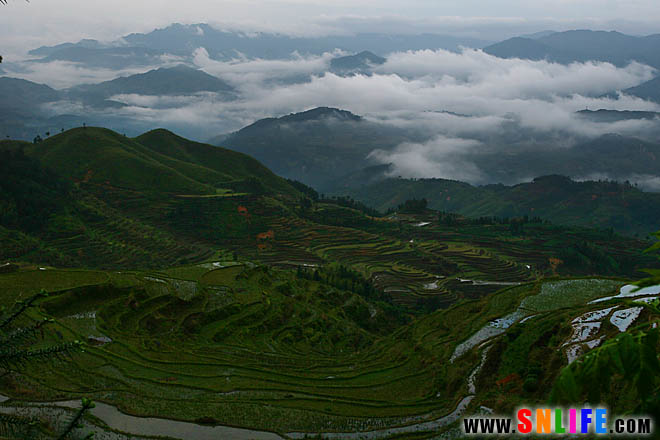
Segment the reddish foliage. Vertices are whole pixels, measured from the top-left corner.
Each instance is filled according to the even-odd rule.
[[[504,378],[497,381],[496,384],[499,387],[501,387],[515,381],[519,381],[520,377],[517,373],[513,373],[508,376]]]
[[[271,240],[275,238],[275,235],[273,230],[269,230],[269,231],[257,234],[257,240],[266,240],[271,239]]]

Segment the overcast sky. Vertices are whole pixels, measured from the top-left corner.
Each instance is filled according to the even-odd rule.
[[[0,29],[3,54],[16,53],[44,44],[51,44],[88,38],[111,40],[130,32],[146,32],[173,22],[190,23],[203,22],[246,30],[268,30],[287,33],[312,35],[362,31],[405,32],[431,32],[479,37],[490,40],[496,40],[522,33],[548,29],[559,30],[582,28],[613,30],[636,34],[660,33],[660,7],[656,0],[368,0],[94,0],[11,0],[8,5],[0,7]]]

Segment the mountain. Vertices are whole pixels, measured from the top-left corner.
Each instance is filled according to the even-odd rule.
[[[332,59],[330,65],[331,71],[339,74],[360,73],[369,73],[373,67],[384,64],[387,60],[368,51],[364,51],[354,55],[339,57]]]
[[[90,49],[100,49],[107,48],[107,45],[93,39],[84,39],[76,43],[64,43],[53,46],[43,46],[39,48],[30,50],[28,54],[37,57],[45,57],[55,53],[61,50],[68,49],[76,47]]]
[[[202,23],[187,25],[175,24],[147,33],[135,33],[127,35],[112,43],[104,44],[92,40],[41,47],[29,52],[35,57],[34,62],[66,61],[83,63],[91,67],[120,68],[155,65],[160,57],[170,54],[179,57],[184,61],[191,61],[193,51],[199,48],[205,48],[213,59],[227,60],[242,56],[250,58],[277,59],[290,58],[293,53],[318,55],[338,49],[354,53],[365,50],[377,53],[388,53],[399,51],[441,48],[456,51],[463,47],[482,48],[490,42],[468,37],[457,37],[435,34],[406,35],[367,33],[345,36],[307,37],[296,37],[272,33],[249,33],[224,31]]]
[[[502,58],[517,58],[533,60],[541,60],[543,59],[558,60],[561,56],[560,52],[536,39],[520,37],[515,37],[484,48],[484,52]]]
[[[61,99],[61,94],[48,86],[21,79],[6,77],[0,77],[0,119],[10,113],[16,112],[22,115],[26,116],[38,110],[42,104],[55,101]]]
[[[415,137],[402,130],[388,125],[369,121],[347,111],[331,108],[322,107],[281,117],[260,120],[234,133],[222,138],[222,146],[251,155],[262,162],[276,173],[285,177],[302,181],[323,190],[344,174],[352,171],[356,171],[369,165],[367,157],[375,148],[392,148],[402,142]]]
[[[660,77],[656,77],[656,78],[641,84],[638,86],[623,90],[623,93],[641,98],[645,100],[653,101],[660,104]]]
[[[46,133],[60,132],[67,128],[83,125],[103,125],[131,135],[137,134],[161,124],[157,121],[147,121],[114,111],[127,105],[111,98],[116,95],[131,94],[158,96],[186,96],[209,93],[217,100],[231,100],[236,98],[236,92],[231,86],[220,79],[204,72],[184,65],[169,68],[160,68],[95,84],[85,84],[62,90],[55,90],[47,86],[16,78],[0,77],[0,136],[18,139],[31,140],[37,135],[44,137]],[[174,122],[169,126],[181,128],[186,133],[197,132],[184,124]],[[59,101],[50,108],[44,104]]]
[[[498,185],[473,186],[463,182],[441,179],[385,179],[367,185],[340,189],[339,193],[349,195],[362,202],[382,210],[394,208],[410,199],[427,199],[431,208],[446,212],[459,213],[473,218],[494,216],[503,217],[539,217],[557,224],[602,228],[612,228],[621,233],[646,235],[660,229],[660,194],[644,192],[629,184],[606,181],[573,181],[567,177],[555,175],[536,178],[531,182],[512,186]]]
[[[403,143],[423,143],[430,140],[425,132],[404,129],[390,124],[375,122],[347,112],[328,108],[318,108],[309,111],[277,118],[263,119],[234,133],[219,136],[208,142],[252,155],[280,175],[306,183],[320,191],[337,193],[348,180],[360,182],[358,176],[364,169],[386,162],[369,155],[377,149],[385,153],[379,157],[385,157]],[[657,189],[656,178],[660,176],[657,161],[660,156],[660,144],[651,140],[611,134],[591,138],[559,133],[546,138],[538,137],[529,130],[514,125],[479,139],[483,145],[463,152],[456,152],[450,160],[474,165],[482,177],[481,183],[498,182],[510,184],[528,180],[536,176],[559,174],[578,179],[606,178],[639,182],[644,188]],[[649,130],[660,134],[660,122],[654,112],[615,111],[607,110],[576,112],[578,118],[603,123],[627,120],[648,120]],[[382,174],[380,178],[395,172],[393,168]],[[377,177],[371,172],[365,179],[372,180]]]
[[[222,94],[228,97],[233,95],[234,89],[229,85],[218,78],[196,69],[182,65],[170,68],[160,68],[141,74],[132,75],[96,84],[76,86],[67,91],[72,98],[81,98],[84,102],[102,104],[114,95],[133,94],[157,96],[170,95],[191,95],[202,92],[210,92]]]
[[[43,137],[45,132],[55,130],[52,125],[47,124],[49,113],[43,106],[62,99],[63,95],[60,91],[54,90],[48,86],[21,79],[6,77],[0,77],[0,138],[33,139],[38,133]]]
[[[501,58],[518,58],[534,60],[546,59],[550,61],[566,64],[573,62],[598,61],[609,62],[617,66],[624,66],[632,61],[636,61],[653,67],[660,68],[660,36],[654,35],[643,37],[630,36],[614,31],[609,32],[585,30],[575,30],[571,31],[551,33],[537,38],[515,37],[484,48],[485,52]]]

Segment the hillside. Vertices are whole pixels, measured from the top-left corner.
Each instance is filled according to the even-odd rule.
[[[0,117],[6,117],[8,113],[16,112],[23,116],[27,116],[32,112],[38,109],[41,104],[56,101],[61,98],[61,94],[57,91],[46,85],[20,79],[7,77],[0,77]]]
[[[251,180],[256,180],[264,186],[264,192],[276,192],[288,194],[296,194],[295,190],[281,178],[276,175],[258,161],[247,155],[223,148],[191,141],[183,138],[163,129],[151,131],[135,138],[135,141],[157,153],[181,161],[194,164],[207,170],[212,170],[215,174],[206,177],[205,183],[217,185],[238,185],[242,183],[247,183]],[[204,178],[205,173],[200,170],[193,172],[190,177]]]
[[[638,181],[641,186],[650,183],[647,189],[656,190],[652,183],[653,179],[660,175],[657,163],[660,156],[660,142],[615,134],[606,134],[595,138],[583,140],[570,147],[550,147],[539,149],[527,148],[499,151],[477,151],[467,156],[468,160],[476,164],[483,173],[489,177],[489,181],[512,183],[527,180],[532,176],[539,176],[551,174],[559,174],[580,180],[589,179],[609,179],[623,181]],[[631,119],[631,115],[625,115],[626,119]],[[660,120],[654,118],[656,125]]]
[[[576,371],[578,386],[593,384],[589,369],[575,359],[591,350],[611,350],[624,337],[636,337],[658,321],[657,301],[644,292],[646,303],[632,305],[630,298],[612,298],[627,281],[645,276],[640,270],[659,266],[654,257],[643,252],[651,243],[609,231],[551,224],[533,219],[472,219],[431,210],[411,202],[389,216],[368,216],[351,200],[323,198],[299,182],[291,185],[243,154],[189,141],[162,129],[129,139],[106,129],[88,127],[68,131],[38,144],[0,140],[0,198],[0,262],[11,261],[0,275],[0,307],[12,307],[14,301],[45,290],[24,313],[19,325],[37,325],[38,347],[82,340],[85,347],[51,363],[52,351],[38,352],[46,361],[28,362],[0,377],[0,412],[30,420],[24,404],[39,406],[39,418],[25,428],[51,432],[57,421],[68,420],[82,395],[98,402],[75,429],[83,436],[90,432],[112,435],[111,429],[148,437],[274,439],[314,437],[331,433],[339,438],[428,439],[457,432],[459,415],[478,414],[483,406],[504,414],[517,406],[544,404],[551,398],[565,404],[565,371]],[[594,185],[552,176],[509,189],[512,207],[546,199],[575,213],[583,213],[570,194],[595,192]],[[630,411],[646,398],[626,375],[615,374],[613,385],[626,391],[625,398],[604,389],[603,400],[618,411]],[[635,188],[597,184],[612,199],[629,199]],[[458,182],[445,182],[447,191],[467,197],[482,189]],[[489,187],[477,205],[504,199],[506,188]],[[585,337],[575,322],[589,318],[599,328]],[[378,183],[378,195],[388,192],[388,182]]]
[[[447,212],[455,212],[474,218],[491,216],[508,217],[537,216],[557,224],[602,228],[612,228],[621,233],[646,235],[660,229],[660,194],[644,192],[628,184],[622,183],[592,181],[576,182],[561,176],[538,177],[531,182],[512,186],[497,185],[475,186],[460,182],[441,179],[385,179],[365,186],[338,190],[340,194],[348,194],[358,200],[382,210],[393,208],[412,198],[427,199],[431,208]]]
[[[149,146],[106,129],[87,127],[64,132],[37,144],[8,141],[0,141],[0,151],[4,156],[5,175],[10,177],[3,185],[0,197],[3,202],[1,230],[5,246],[0,258],[23,256],[29,260],[64,266],[106,267],[115,265],[150,266],[206,257],[214,252],[203,240],[203,221],[198,217],[197,232],[188,219],[178,217],[177,212],[195,209],[196,216],[200,215],[198,204],[228,208],[234,196],[259,197],[267,195],[295,199],[300,194],[284,180],[274,175],[255,160],[243,154],[189,141],[163,130],[147,133],[139,139]],[[229,237],[233,235],[225,230],[226,223],[242,219],[234,206],[233,212],[226,212],[223,220],[209,219]],[[253,227],[262,232],[260,221],[237,229],[233,234],[241,234]]]
[[[285,177],[302,181],[322,190],[334,184],[334,180],[347,172],[356,171],[368,165],[367,155],[376,148],[391,148],[406,140],[414,138],[412,134],[388,125],[368,121],[347,111],[322,107],[295,114],[261,120],[225,137],[220,141],[222,146],[251,155],[262,162],[276,173]]]

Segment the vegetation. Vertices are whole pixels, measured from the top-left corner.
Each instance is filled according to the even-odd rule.
[[[29,311],[38,301],[49,296],[43,289],[41,292],[15,304],[7,309],[0,308],[0,372],[4,378],[13,373],[17,373],[38,362],[41,366],[55,362],[61,367],[61,361],[82,350],[82,345],[81,341],[65,342],[60,342],[61,336],[53,338],[55,334],[45,335],[54,320],[46,318],[36,321],[27,316]],[[48,433],[47,427],[34,419],[0,413],[0,435],[10,435],[14,438],[21,438],[30,439]],[[82,406],[74,415],[70,424],[59,434],[51,432],[51,438],[64,439],[71,438],[85,414],[94,405],[89,399],[83,399]],[[50,341],[43,343],[37,341],[40,337]],[[50,342],[54,338],[56,342]]]
[[[11,308],[17,300],[47,292],[8,312],[12,330],[0,336],[21,341],[18,353],[66,354],[67,341],[84,340],[87,349],[59,362],[22,362],[0,377],[0,391],[12,400],[0,403],[3,420],[17,422],[24,407],[39,405],[38,431],[53,436],[83,421],[84,431],[123,438],[89,402],[93,400],[119,409],[125,416],[154,417],[190,422],[190,430],[223,425],[250,429],[253,437],[313,435],[330,431],[387,438],[386,428],[399,427],[398,438],[431,438],[456,424],[418,425],[441,420],[469,396],[468,414],[484,406],[504,415],[518,406],[573,399],[602,399],[620,412],[635,411],[640,402],[652,412],[658,382],[645,372],[655,367],[653,325],[660,321],[658,305],[621,297],[594,304],[595,299],[612,296],[626,283],[646,276],[642,269],[657,270],[658,261],[645,250],[651,243],[607,231],[557,225],[532,216],[471,218],[430,209],[425,199],[402,201],[398,211],[377,217],[352,199],[324,197],[302,183],[281,179],[245,155],[188,141],[160,129],[132,140],[108,130],[87,127],[56,135],[37,145],[5,141],[0,146],[7,181],[0,183],[0,263],[10,260],[15,264],[0,267],[0,305]],[[608,308],[616,309],[600,319],[597,332],[584,341],[573,341],[576,319]],[[609,369],[613,379],[594,394],[592,368],[618,356],[626,361]],[[613,323],[613,313],[640,306],[633,326],[623,331]],[[75,411],[44,406],[37,402],[75,402],[86,399]],[[64,413],[66,422],[53,422]]]
[[[601,181],[576,182],[561,176],[548,176],[534,179],[533,182],[511,186],[497,185],[473,186],[466,183],[441,179],[385,179],[372,184],[341,190],[357,200],[375,207],[383,212],[389,209],[399,209],[406,200],[412,198],[428,200],[428,207],[445,212],[456,213],[475,219],[493,217],[498,218],[540,218],[557,224],[616,230],[620,233],[644,237],[660,228],[659,219],[660,196],[656,193],[644,192],[627,182]]]

